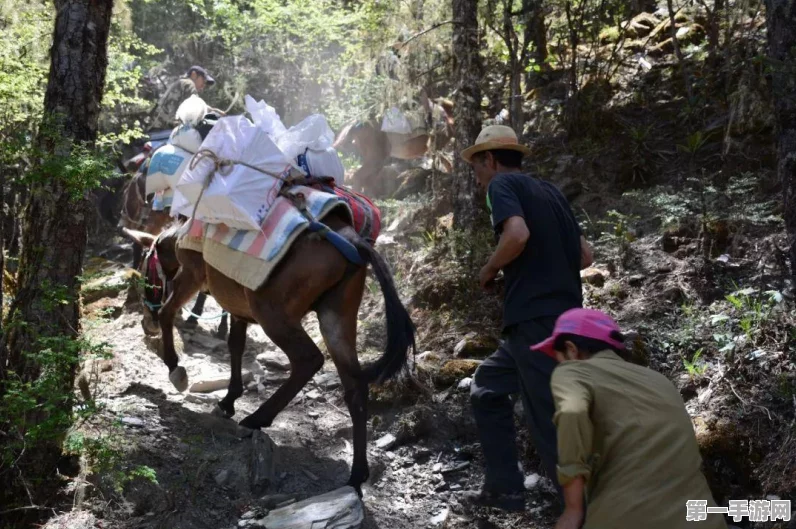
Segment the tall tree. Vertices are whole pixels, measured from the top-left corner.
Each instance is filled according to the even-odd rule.
[[[796,153],[796,97],[796,3],[792,0],[766,0],[766,9],[769,55],[772,68],[772,85],[776,116],[778,161],[777,170],[783,189],[785,221],[789,236],[789,252],[792,274],[796,278]]]
[[[454,225],[461,229],[471,229],[475,220],[477,207],[474,175],[468,164],[458,155],[459,151],[473,143],[479,134],[481,126],[481,85],[483,68],[480,55],[481,41],[479,33],[477,14],[478,0],[452,0],[452,6],[454,25],[452,50],[456,83],[455,107],[454,111],[455,129],[454,189],[453,197]]]
[[[501,0],[500,6],[495,6],[495,0],[489,0],[487,24],[504,42],[508,55],[509,83],[509,101],[510,123],[518,136],[522,136],[525,122],[523,108],[522,80],[525,76],[527,90],[530,85],[536,71],[541,71],[545,66],[547,55],[546,29],[543,16],[541,0],[522,0],[521,9],[517,11],[514,7],[514,0]],[[500,25],[495,17],[497,8],[501,11]],[[522,29],[520,37],[518,27]],[[529,65],[531,59],[535,62]]]
[[[0,504],[11,506],[20,501],[47,500],[48,487],[37,487],[35,491],[18,492],[27,489],[24,480],[54,478],[61,451],[60,444],[71,414],[74,376],[77,361],[79,322],[79,283],[87,238],[87,176],[85,160],[90,160],[90,150],[97,137],[97,129],[107,64],[107,47],[113,0],[54,0],[56,15],[50,58],[50,69],[44,101],[45,115],[36,143],[39,158],[28,180],[29,192],[25,210],[16,291],[5,323],[0,350],[0,400],[7,408],[11,402],[25,403],[12,397],[38,386],[42,391],[32,393],[35,399],[46,399],[46,403],[24,410],[24,416],[0,416],[1,446],[22,442],[25,446],[14,462],[15,468],[0,473]],[[40,428],[33,447],[26,436],[35,428]]]

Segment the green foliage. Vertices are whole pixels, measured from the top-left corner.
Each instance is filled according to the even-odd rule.
[[[142,479],[158,485],[156,470],[146,465],[131,465],[126,462],[126,454],[124,450],[122,436],[117,433],[121,431],[121,425],[116,424],[109,434],[95,436],[87,435],[83,432],[75,430],[69,434],[64,442],[64,450],[66,454],[81,456],[88,465],[90,471],[107,481],[116,492],[121,494],[126,484],[136,479]]]
[[[614,210],[610,210],[607,214],[609,220],[599,221],[607,230],[602,232],[598,242],[609,245],[618,257],[621,263],[625,264],[629,257],[631,243],[635,240],[635,236],[632,226],[639,220],[638,216],[631,214],[627,214]]]
[[[703,374],[708,366],[704,362],[700,362],[700,358],[703,352],[703,348],[699,348],[694,354],[690,361],[683,357],[682,358],[683,364],[690,377],[694,378]]]
[[[39,375],[31,380],[13,371],[5,382],[5,391],[0,404],[0,416],[8,429],[9,439],[0,449],[0,470],[14,463],[25,450],[34,454],[38,443],[59,440],[70,427],[74,418],[73,412],[74,396],[72,385],[75,370],[81,357],[109,357],[109,346],[104,343],[95,343],[84,338],[74,339],[58,336],[54,337],[41,337],[37,340],[36,351],[23,353],[27,364],[38,366]],[[25,325],[25,323],[16,321],[10,325]],[[90,413],[91,409],[84,409],[80,414]]]

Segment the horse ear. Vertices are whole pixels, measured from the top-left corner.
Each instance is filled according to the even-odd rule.
[[[122,227],[122,231],[125,236],[134,242],[146,248],[150,248],[155,241],[157,237],[153,235],[146,232],[128,229],[129,228]]]

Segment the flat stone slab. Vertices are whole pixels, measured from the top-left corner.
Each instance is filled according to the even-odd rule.
[[[358,529],[364,521],[364,511],[362,503],[355,490],[351,487],[347,486],[325,494],[311,498],[271,511],[267,517],[256,522],[249,527],[263,527],[269,529]]]
[[[199,380],[191,385],[189,389],[190,393],[210,393],[219,390],[228,388],[230,379],[229,375],[220,375],[214,376],[203,377]],[[244,386],[253,380],[253,374],[249,371],[242,371],[242,381]]]

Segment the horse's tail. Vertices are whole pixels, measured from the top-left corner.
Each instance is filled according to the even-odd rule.
[[[363,374],[368,383],[381,383],[393,377],[406,368],[408,352],[410,347],[415,354],[415,327],[408,312],[401,301],[395,287],[391,273],[387,264],[384,259],[370,244],[360,237],[356,237],[353,243],[364,260],[372,265],[374,273],[380,285],[385,301],[385,309],[387,324],[387,340],[386,351],[378,360],[363,368]]]

